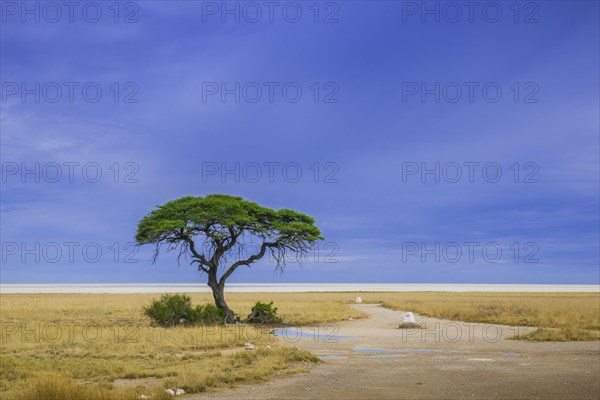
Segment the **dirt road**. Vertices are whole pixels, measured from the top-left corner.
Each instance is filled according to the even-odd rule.
[[[399,330],[398,325],[403,319],[403,313],[386,309],[376,305],[352,305],[370,316],[369,318],[342,322],[331,326],[323,326],[298,330],[288,329],[279,340],[312,352],[325,360],[308,373],[277,379],[268,383],[237,387],[191,397],[197,399],[445,399],[600,399],[600,342],[536,343],[501,339],[515,335],[517,329],[505,326],[455,322],[417,316],[417,323],[425,322],[425,329]]]

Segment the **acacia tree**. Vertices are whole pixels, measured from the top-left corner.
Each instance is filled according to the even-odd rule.
[[[220,194],[214,194],[203,197],[186,196],[166,203],[151,211],[139,221],[135,238],[138,245],[151,244],[155,245],[153,260],[154,264],[162,248],[168,251],[178,251],[178,264],[182,257],[187,259],[191,258],[191,264],[197,264],[198,271],[206,273],[208,286],[212,289],[215,305],[226,312],[226,323],[234,323],[234,315],[225,301],[224,295],[225,281],[241,266],[249,266],[269,253],[276,262],[276,269],[282,271],[286,263],[286,257],[291,253],[298,257],[305,256],[315,241],[323,239],[320,230],[316,227],[314,218],[290,209],[273,210],[239,197]],[[248,243],[257,244],[251,255],[245,254]],[[238,259],[240,254],[245,255]]]

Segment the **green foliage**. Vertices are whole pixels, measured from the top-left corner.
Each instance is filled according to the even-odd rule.
[[[191,322],[195,324],[211,325],[216,324],[223,324],[226,316],[226,311],[219,308],[213,304],[205,304],[203,305],[197,305],[193,310],[193,314]]]
[[[316,241],[324,239],[315,224],[314,218],[290,209],[274,210],[246,200],[241,197],[219,194],[213,194],[203,197],[186,196],[166,203],[151,211],[139,221],[135,238],[138,245],[151,244],[155,246],[153,260],[155,262],[161,250],[179,252],[178,260],[191,258],[191,265],[197,264],[198,270],[207,274],[208,282],[215,296],[216,305],[225,311],[227,324],[235,322],[233,312],[229,310],[223,296],[225,281],[241,266],[248,266],[261,259],[267,254],[271,255],[277,264],[276,269],[282,271],[286,264],[286,256],[290,253],[295,254],[298,262],[306,255]],[[193,321],[196,316],[195,311],[189,304],[177,303],[179,299],[169,306],[157,304],[145,312],[162,325],[170,326]],[[219,270],[229,260],[237,258],[246,247],[247,243],[260,244],[256,252],[243,259],[238,259],[225,268],[219,278]],[[199,311],[204,316],[209,310]]]
[[[268,324],[281,323],[282,319],[277,313],[277,307],[273,307],[273,302],[267,303],[263,303],[258,301],[253,307],[245,322],[249,323],[258,324]]]
[[[144,313],[153,320],[153,321],[162,326],[175,326],[190,320],[193,309],[191,304],[191,300],[189,296],[176,294],[175,295],[165,294],[158,300],[154,300],[150,306],[144,308]]]
[[[293,244],[302,241],[312,242],[323,239],[320,231],[315,225],[315,220],[311,217],[293,210],[286,209],[274,210],[246,200],[241,197],[219,194],[212,194],[204,197],[187,196],[165,203],[149,213],[139,222],[137,232],[135,237],[138,244],[147,244],[163,242],[170,243],[180,243],[184,237],[191,238],[197,235],[203,235],[208,237],[212,240],[225,239],[231,236],[231,231],[249,233],[273,242]]]
[[[154,300],[150,306],[144,308],[144,313],[154,321],[158,325],[168,327],[179,325],[208,324],[212,324],[223,323],[226,315],[225,311],[218,308],[214,305],[210,304],[200,305],[193,306],[189,296],[181,294],[163,294],[159,300]]]

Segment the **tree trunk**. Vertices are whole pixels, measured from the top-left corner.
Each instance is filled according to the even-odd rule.
[[[215,304],[218,308],[226,312],[226,317],[225,322],[229,324],[233,324],[235,322],[234,318],[234,314],[232,310],[228,306],[225,300],[224,295],[224,285],[220,285],[216,282],[211,282],[209,281],[207,286],[211,287]]]

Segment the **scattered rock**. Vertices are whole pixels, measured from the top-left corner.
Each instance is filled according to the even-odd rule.
[[[171,389],[167,389],[166,388],[165,393],[172,396],[175,396],[175,391]]]
[[[248,350],[254,350],[255,348],[255,346],[251,343],[247,342],[246,344],[245,342],[245,349]]]
[[[185,391],[183,389],[177,388],[175,392],[175,395],[181,395],[185,394]]]
[[[405,312],[404,315],[404,321],[399,326],[400,329],[421,328],[420,327],[416,322],[416,320],[412,312]]]
[[[145,395],[143,394],[139,396],[138,399],[143,400],[147,400],[151,399],[152,396],[148,395]]]
[[[404,323],[416,323],[415,317],[414,316],[412,312],[405,312],[404,315]]]
[[[266,349],[271,349],[271,347],[272,346],[268,345],[267,344]]]

